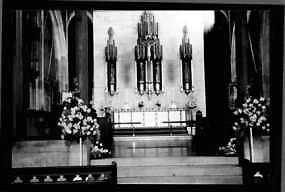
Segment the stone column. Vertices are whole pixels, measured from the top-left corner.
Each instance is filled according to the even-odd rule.
[[[86,11],[78,11],[76,12],[75,31],[75,51],[76,57],[75,55],[76,61],[75,60],[76,65],[77,77],[78,77],[80,89],[80,97],[87,103],[89,102],[88,93],[88,86],[89,88],[88,81],[88,20],[87,16]]]
[[[13,122],[13,136],[15,136],[22,137],[26,135],[26,131],[25,120],[22,114],[20,114],[24,111],[23,108],[23,97],[24,89],[26,86],[24,82],[23,73],[24,70],[23,65],[23,57],[22,53],[23,49],[23,44],[22,23],[22,12],[23,11],[19,10],[15,12],[15,37],[14,58],[14,71],[13,80],[14,78],[13,87],[14,89],[13,94],[14,92],[13,98],[14,102],[13,117],[15,119]]]
[[[236,36],[236,63],[237,75],[238,87],[237,100],[238,104],[240,104],[244,102],[244,98],[248,97],[248,93],[249,77],[248,78],[249,70],[248,54],[249,48],[248,34],[247,25],[247,18],[246,11],[237,11],[235,15],[236,31],[235,30]]]

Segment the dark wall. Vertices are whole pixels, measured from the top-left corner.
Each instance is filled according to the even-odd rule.
[[[228,115],[229,111],[228,110],[227,87],[230,80],[230,61],[229,28],[227,21],[225,17],[220,11],[215,11],[215,23],[212,29],[204,34],[204,38],[205,42],[204,46],[205,52],[205,74],[206,96],[206,106],[208,126],[206,129],[209,138],[209,142],[212,147],[211,150],[213,153],[219,145],[225,142],[225,136],[228,131],[229,127],[227,125]]]

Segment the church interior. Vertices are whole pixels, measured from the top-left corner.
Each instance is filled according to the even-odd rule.
[[[274,51],[283,32],[275,33],[278,26],[275,13],[270,9],[234,9],[195,10],[147,10],[45,9],[21,9],[7,11],[6,32],[2,42],[9,44],[3,55],[5,62],[10,64],[4,69],[12,72],[3,79],[9,81],[9,93],[3,98],[10,102],[2,105],[7,108],[7,114],[2,114],[2,122],[6,117],[9,128],[10,168],[11,174],[7,182],[15,186],[39,185],[70,183],[87,183],[97,185],[101,183],[135,185],[219,185],[272,187],[273,179],[275,173],[272,169],[272,144],[272,127],[277,124],[272,107],[277,107],[272,98],[278,98],[274,92],[278,84],[274,64],[280,51]]]

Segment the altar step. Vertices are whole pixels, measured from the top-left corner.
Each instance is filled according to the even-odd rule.
[[[192,146],[192,137],[187,135],[177,136],[139,136],[121,137],[117,137],[119,136],[114,137],[113,157],[167,157],[172,156],[176,157],[187,156],[195,155],[195,151]]]
[[[118,172],[118,183],[121,184],[242,184],[242,169],[238,165],[238,157],[216,157],[196,156],[191,157],[171,157],[141,158],[114,158],[98,160],[91,160],[92,165],[110,164],[113,160],[117,162]]]

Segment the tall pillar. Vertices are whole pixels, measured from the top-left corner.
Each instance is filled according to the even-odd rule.
[[[249,44],[248,39],[247,20],[247,16],[246,11],[237,11],[237,13],[235,18],[236,28],[235,34],[236,32],[236,60],[237,78],[238,84],[237,103],[239,104],[243,103],[245,98],[249,96],[248,94],[249,76],[248,78],[249,70],[248,54]]]
[[[88,86],[89,88],[88,81],[88,20],[87,16],[86,11],[78,11],[76,12],[75,31],[75,52],[77,77],[78,77],[80,89],[80,96],[86,103],[89,102],[88,93]]]
[[[15,51],[14,60],[14,73],[13,79],[14,79],[13,83],[14,83],[13,87],[14,89],[13,93],[14,106],[13,114],[15,121],[13,121],[13,128],[16,130],[13,130],[13,136],[19,136],[21,137],[26,135],[25,120],[24,122],[23,114],[20,114],[24,111],[23,108],[23,97],[24,87],[23,70],[24,72],[23,65],[23,57],[22,53],[23,49],[22,25],[22,12],[23,11],[19,10],[14,14],[16,14],[15,21],[16,26],[15,27],[15,42],[14,53]]]

